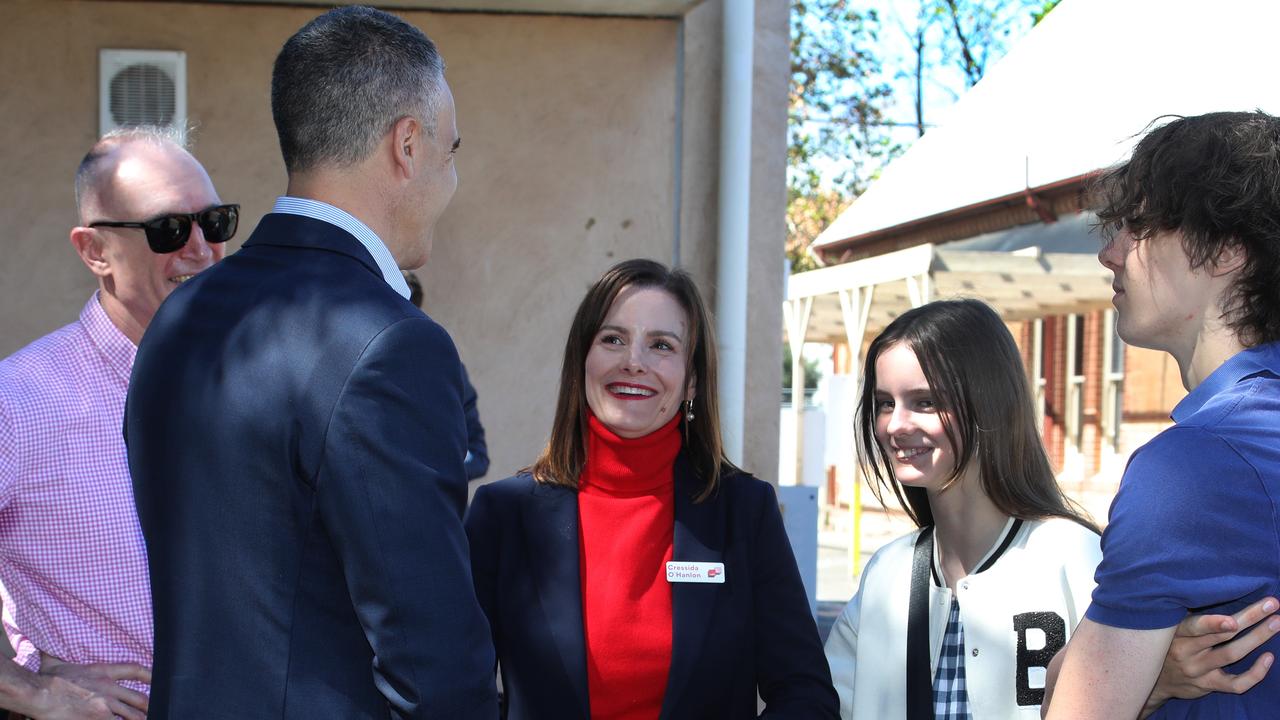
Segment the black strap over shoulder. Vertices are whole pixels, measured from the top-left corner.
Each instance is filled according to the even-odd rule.
[[[923,529],[917,538],[913,552],[907,635],[906,682],[907,720],[930,720],[934,719],[933,702],[932,676],[930,665],[929,602],[934,528],[930,526]]]

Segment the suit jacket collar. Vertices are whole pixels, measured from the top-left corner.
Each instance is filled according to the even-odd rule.
[[[582,720],[590,718],[580,578],[577,492],[563,487],[534,484],[533,501],[522,505],[522,523],[542,612],[554,641]],[[698,664],[720,587],[713,584],[675,583],[671,584],[673,624],[672,658],[661,718],[671,718],[679,710],[678,702]],[[726,532],[725,505],[714,498],[696,504],[692,501],[701,488],[686,454],[682,451],[674,463],[675,497],[673,543],[673,561],[722,562]],[[731,569],[727,568],[726,582],[733,582]]]
[[[577,493],[569,488],[534,483],[531,502],[522,505],[522,522],[530,566],[536,586],[543,617],[553,638],[581,720],[589,720],[586,658],[579,561],[579,533]]]
[[[316,249],[329,251],[348,256],[359,262],[379,279],[383,279],[383,273],[367,249],[353,236],[345,230],[324,221],[299,215],[276,213],[268,213],[263,218],[242,247],[267,246]]]
[[[716,601],[723,593],[720,585],[695,583],[672,583],[673,642],[671,664],[661,718],[676,718],[680,700],[699,661]],[[675,463],[675,495],[673,547],[673,560],[685,562],[722,562],[726,535],[725,506],[713,497],[696,504],[693,499],[701,490],[701,483],[695,475],[688,454],[682,451]],[[733,582],[733,569],[726,568],[726,583]]]

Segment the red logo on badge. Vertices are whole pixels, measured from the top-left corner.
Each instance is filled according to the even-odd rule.
[[[714,578],[721,574],[722,571],[718,568],[710,568],[707,573],[707,577]]]

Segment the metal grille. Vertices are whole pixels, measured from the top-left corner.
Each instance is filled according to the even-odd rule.
[[[99,49],[99,77],[98,120],[100,135],[122,127],[149,125],[183,128],[187,122],[186,77],[186,60],[184,51],[167,50],[114,49]]]
[[[149,63],[137,63],[128,66],[116,73],[110,82],[110,113],[116,126],[157,125],[170,125],[174,120],[176,108],[175,81],[161,68]]]

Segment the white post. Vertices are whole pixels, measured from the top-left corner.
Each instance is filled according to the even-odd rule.
[[[746,355],[752,143],[751,139],[754,25],[754,0],[725,0],[723,10],[723,38],[718,217],[719,240],[716,295],[719,354],[719,399],[724,450],[731,462],[742,463],[743,456],[746,379]]]
[[[792,407],[795,420],[795,452],[794,475],[790,484],[795,485],[801,484],[803,480],[803,455],[804,441],[803,422],[804,398],[804,374],[802,356],[804,341],[812,310],[813,296],[784,302],[784,317],[786,321],[791,360]],[[783,478],[778,479],[782,484]]]
[[[861,349],[869,320],[875,285],[871,285],[864,287],[847,289],[839,291],[841,311],[851,358],[850,368],[855,379],[862,376],[862,366]],[[849,545],[848,572],[850,577],[855,577],[860,571],[861,547],[861,516],[862,512],[861,481],[856,455],[856,443],[854,444],[855,461],[852,474],[854,478],[853,488],[851,541]]]
[[[931,286],[929,273],[925,272],[917,276],[908,276],[906,279],[908,295],[909,300],[913,308],[919,307],[931,301]]]

